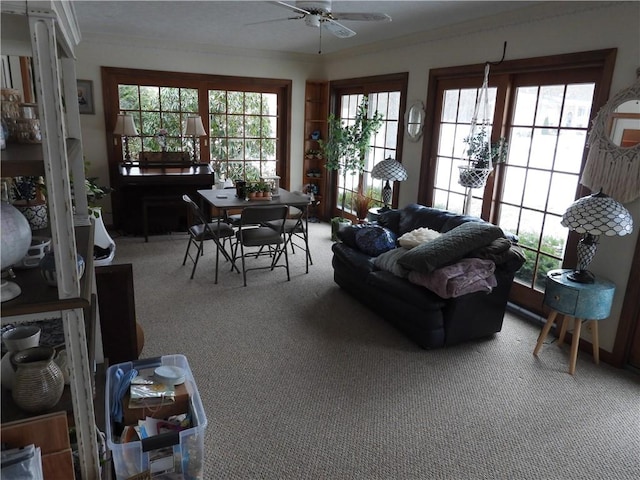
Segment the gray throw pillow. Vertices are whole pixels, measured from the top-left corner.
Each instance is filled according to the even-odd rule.
[[[436,239],[413,248],[398,260],[399,264],[408,269],[424,273],[429,273],[440,267],[453,263],[464,257],[469,253],[477,249],[490,244],[496,239],[504,236],[500,228],[488,222],[466,222],[451,230],[444,233]]]

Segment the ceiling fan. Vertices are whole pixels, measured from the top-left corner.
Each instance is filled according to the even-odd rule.
[[[296,1],[295,5],[280,1],[274,1],[270,3],[286,8],[298,14],[297,16],[274,20],[268,20],[260,23],[264,23],[288,20],[295,20],[304,19],[306,26],[319,27],[328,31],[337,37],[342,38],[348,38],[356,35],[356,32],[338,22],[338,20],[355,21],[364,21],[387,22],[391,21],[391,17],[383,13],[371,13],[355,12],[351,13],[343,12],[340,13],[331,11],[331,0],[321,0],[317,1]]]

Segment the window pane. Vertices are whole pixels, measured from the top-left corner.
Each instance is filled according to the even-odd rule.
[[[553,164],[553,160],[555,156],[556,143],[557,137],[557,130],[536,128],[533,134],[533,139],[531,147],[529,166],[537,168],[551,169]]]
[[[532,131],[530,128],[518,127],[516,128],[512,128],[511,132],[512,132],[509,143],[509,150],[508,161],[509,165],[517,165],[526,166],[528,163],[529,153],[531,145]]]
[[[160,103],[163,111],[169,111],[178,112],[181,110],[180,105],[180,89],[172,87],[160,87]]]
[[[595,86],[593,83],[581,84],[569,85],[567,89],[562,121],[562,127],[588,128],[589,124],[589,119]]]
[[[526,171],[525,169],[507,165],[505,168],[505,179],[502,197],[502,201],[513,204],[520,205],[522,200],[523,193],[525,189]]]
[[[585,145],[587,132],[586,130],[561,130],[559,134],[557,155],[554,169],[578,174],[581,169],[583,153]]]
[[[160,110],[159,99],[159,87],[147,86],[140,86],[140,105],[142,110],[153,110],[158,111]]]
[[[118,85],[119,95],[119,106],[120,110],[129,110],[138,109],[139,105],[138,90],[138,85]]]
[[[577,175],[573,175],[558,173],[553,173],[551,183],[547,211],[562,215],[573,202],[577,191],[578,177]]]
[[[532,125],[533,123],[537,100],[538,87],[519,87],[516,91],[516,103],[513,124],[518,126],[521,125]]]
[[[457,113],[459,94],[459,90],[447,90],[444,94],[444,100],[442,116],[442,122],[456,122],[457,117]]]
[[[563,104],[564,85],[557,85],[555,86],[544,86],[540,88],[540,93],[538,101],[538,109],[537,109],[535,125],[538,126],[559,126],[561,109]]]
[[[529,169],[526,176],[526,182],[522,204],[525,207],[542,210],[544,210],[546,205],[550,179],[550,172]]]
[[[457,120],[458,123],[465,123],[470,124],[472,119],[475,108],[477,92],[477,89],[464,89],[460,91],[460,101]]]

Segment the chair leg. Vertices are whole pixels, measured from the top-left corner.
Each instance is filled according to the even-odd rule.
[[[245,260],[244,247],[242,243],[243,242],[240,242],[241,254],[242,265],[243,281],[245,287],[247,286],[246,275]],[[237,250],[237,245],[236,248]]]
[[[183,260],[183,267],[186,263],[186,261],[188,256],[192,241],[192,237],[190,235],[187,247]]]
[[[215,274],[215,279],[214,283],[217,284],[218,282],[218,274],[219,262],[220,248],[218,245],[216,249],[216,255]]]
[[[203,253],[204,242],[201,240],[197,246],[198,248],[196,255],[194,259],[194,264],[192,270],[191,277],[189,277],[193,280],[196,269],[199,260]]]

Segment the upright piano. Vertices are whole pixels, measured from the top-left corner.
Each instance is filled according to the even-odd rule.
[[[140,152],[137,164],[120,164],[117,184],[113,193],[114,215],[114,222],[117,228],[126,234],[137,235],[160,234],[175,231],[185,231],[189,223],[187,206],[181,199],[185,193],[197,199],[197,190],[209,188],[214,184],[214,172],[208,163],[194,163],[186,152]]]

